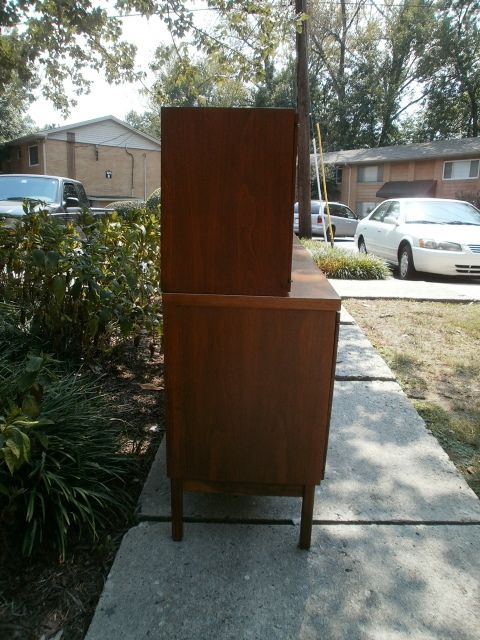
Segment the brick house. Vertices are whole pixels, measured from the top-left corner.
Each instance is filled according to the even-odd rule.
[[[145,199],[149,194],[160,186],[160,141],[135,129],[126,123],[110,115],[91,120],[37,132],[6,143],[2,146],[0,160],[0,173],[25,173],[63,176],[79,180],[83,183],[92,206],[104,206],[113,200]]]
[[[480,194],[480,138],[468,138],[370,149],[331,152],[324,155],[324,162],[335,167],[337,184],[341,194],[339,199],[363,217],[381,201],[388,198],[413,196],[420,197],[460,198],[469,193]]]

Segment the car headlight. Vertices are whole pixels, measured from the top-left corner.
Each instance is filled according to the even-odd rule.
[[[428,239],[419,239],[419,246],[423,248],[430,249],[442,250],[447,251],[462,251],[461,245],[457,243],[444,241],[440,242]]]

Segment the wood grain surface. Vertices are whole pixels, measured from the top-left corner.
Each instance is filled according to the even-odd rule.
[[[162,210],[162,291],[169,292],[261,295],[277,296],[287,294],[290,288],[296,139],[296,119],[294,110],[280,109],[163,108],[161,114],[162,163],[161,176]]]
[[[168,473],[170,477],[218,482],[246,482],[272,484],[318,484],[323,476],[330,410],[332,373],[337,313],[332,311],[241,307],[229,305],[232,296],[222,296],[224,303],[216,306],[183,305],[176,296],[165,294],[164,298],[165,348],[168,429],[167,433]]]

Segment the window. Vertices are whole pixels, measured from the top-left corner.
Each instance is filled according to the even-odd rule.
[[[375,212],[370,218],[370,220],[372,220],[382,222],[384,217],[386,216],[391,205],[391,204],[390,200],[386,202],[379,205]]]
[[[400,203],[397,201],[392,201],[385,215],[381,221],[387,224],[395,224],[395,220],[398,222],[400,215]]]
[[[476,158],[475,160],[471,160],[449,161],[444,163],[443,178],[445,180],[454,180],[475,179],[479,177],[479,169],[480,161]]]
[[[357,202],[356,210],[357,210],[358,217],[361,219],[365,217],[376,207],[377,203],[375,202]]]
[[[344,218],[349,219],[357,219],[356,215],[350,210],[347,206],[339,204],[330,204],[329,206],[330,214],[335,216]],[[325,211],[326,213],[326,208]]]
[[[383,182],[383,165],[372,165],[370,166],[362,166],[358,167],[357,178],[357,182],[363,183],[376,182]]]
[[[34,166],[39,164],[39,158],[38,145],[28,146],[29,162],[29,166]]]
[[[65,182],[63,191],[64,197],[63,196],[64,204],[68,198],[76,198],[78,201],[78,207],[90,207],[89,202],[83,186],[79,183],[75,182]]]
[[[342,183],[343,175],[343,169],[339,167],[336,167],[335,170],[335,180],[336,184],[340,184]]]
[[[83,207],[89,207],[90,205],[89,201],[86,194],[85,190],[82,184],[78,183],[74,183],[74,185],[79,202],[80,206]]]
[[[35,200],[39,200],[48,204],[59,201],[58,186],[59,182],[57,179],[40,176],[28,176],[2,175],[0,178],[0,200],[6,200],[16,195],[20,199],[27,198]]]

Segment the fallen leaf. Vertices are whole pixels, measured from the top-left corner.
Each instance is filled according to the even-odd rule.
[[[142,383],[144,384],[139,384],[140,388],[144,390],[150,390],[154,391],[163,390],[164,387],[156,384],[154,383]]]

